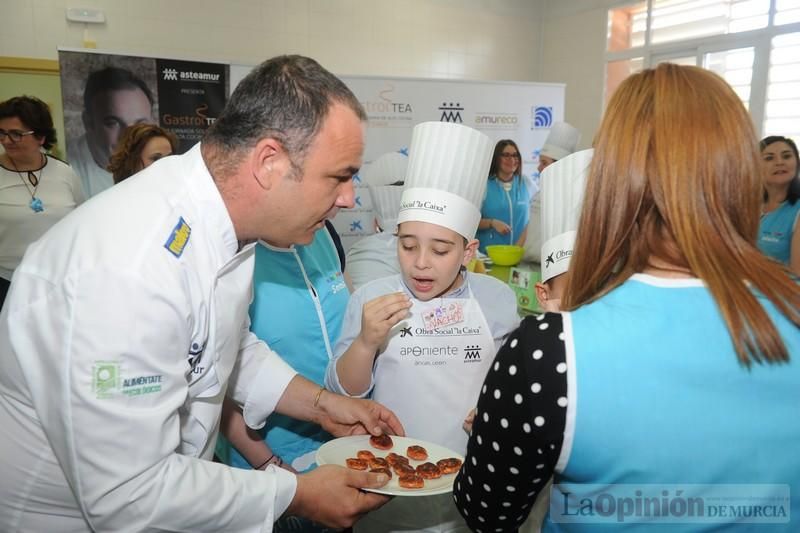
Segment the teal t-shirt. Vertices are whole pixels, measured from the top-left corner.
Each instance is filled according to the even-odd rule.
[[[254,298],[250,308],[251,330],[302,375],[308,379],[322,385],[326,368],[332,355],[332,347],[338,338],[349,296],[336,249],[327,230],[323,228],[316,233],[312,244],[285,249],[277,248],[261,243],[256,247],[254,274]],[[273,413],[260,432],[272,450],[290,465],[299,457],[308,456],[332,437],[316,425]],[[231,449],[228,463],[239,468],[251,468],[246,460],[235,450]],[[298,470],[304,470],[314,463],[304,459]]]
[[[791,256],[791,242],[800,213],[800,201],[795,201],[794,205],[785,200],[778,208],[768,213],[763,214],[760,221],[757,245],[765,254],[785,264],[789,264]]]

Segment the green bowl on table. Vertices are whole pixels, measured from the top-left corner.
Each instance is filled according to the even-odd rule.
[[[524,253],[524,247],[513,245],[490,245],[486,247],[486,252],[493,263],[500,266],[512,266],[516,265],[522,260]]]

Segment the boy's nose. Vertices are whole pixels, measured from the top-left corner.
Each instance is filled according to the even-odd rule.
[[[424,269],[428,267],[428,264],[427,255],[424,251],[420,251],[416,258],[415,262],[415,266],[420,269]]]

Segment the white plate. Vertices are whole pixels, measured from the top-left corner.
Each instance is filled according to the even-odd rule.
[[[429,452],[427,461],[409,460],[410,465],[414,467],[425,462],[435,463],[439,460],[447,458],[457,458],[463,461],[463,456],[445,447],[418,439],[405,437],[391,436],[394,443],[393,448],[389,450],[380,450],[371,446],[369,442],[370,435],[360,435],[339,438],[325,443],[317,450],[316,461],[318,465],[331,464],[346,466],[346,458],[356,458],[358,450],[369,450],[377,457],[385,458],[390,452],[405,456],[408,446],[415,445],[423,446]],[[399,486],[397,475],[393,474],[391,480],[385,485],[378,489],[364,489],[375,493],[398,496],[428,496],[451,492],[456,474],[446,474],[437,479],[425,479],[424,487],[420,489],[408,489]]]

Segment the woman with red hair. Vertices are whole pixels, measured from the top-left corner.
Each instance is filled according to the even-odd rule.
[[[670,531],[733,528],[741,516],[719,515],[702,506],[724,501],[726,505],[746,507],[747,527],[796,532],[800,526],[800,454],[796,453],[800,436],[800,289],[788,268],[764,256],[756,246],[762,194],[760,154],[751,119],[735,92],[717,75],[696,67],[663,64],[627,78],[612,97],[595,140],[583,205],[560,314],[552,313],[526,318],[499,351],[482,389],[464,466],[455,483],[455,503],[475,531],[515,531],[526,518],[544,484],[555,475],[546,531],[593,531],[605,524],[614,531],[649,531],[661,524]],[[770,509],[752,508],[769,501]]]
[[[131,126],[124,131],[117,146],[109,161],[108,169],[112,174],[115,184],[120,182],[147,167],[156,161],[176,152],[178,148],[178,140],[176,135],[171,131],[152,124],[141,123]]]

